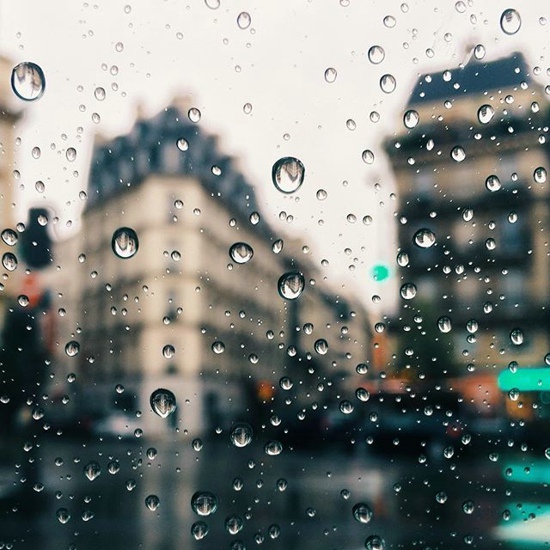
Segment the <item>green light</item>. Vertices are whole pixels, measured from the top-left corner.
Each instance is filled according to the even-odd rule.
[[[376,281],[381,282],[389,278],[390,274],[390,270],[388,266],[384,264],[376,264],[372,269],[372,278]]]
[[[522,391],[546,391],[550,390],[550,368],[528,368],[518,369],[514,372],[507,370],[501,372],[498,376],[498,386],[503,391],[508,391],[515,389]]]

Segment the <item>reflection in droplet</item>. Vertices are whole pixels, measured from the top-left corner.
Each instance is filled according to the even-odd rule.
[[[218,502],[217,498],[213,493],[206,491],[199,491],[194,493],[191,499],[191,506],[193,511],[200,516],[208,516],[216,512],[218,506]]]
[[[160,501],[159,497],[153,494],[152,495],[148,495],[145,499],[145,504],[148,509],[152,511],[155,511],[158,507],[160,503]]]
[[[155,413],[162,418],[166,418],[174,412],[177,408],[176,397],[170,390],[160,388],[151,393],[150,399],[150,406]]]
[[[486,124],[490,122],[494,115],[494,110],[492,106],[488,104],[484,104],[479,108],[477,113],[478,119],[481,124]]]
[[[396,88],[396,84],[397,84],[396,80],[394,76],[390,74],[386,74],[381,77],[380,82],[380,88],[384,93],[389,94],[393,92]]]
[[[451,331],[452,329],[452,322],[450,318],[446,316],[442,316],[438,319],[437,323],[439,330],[443,333],[447,333]]]
[[[99,464],[94,461],[90,461],[92,462],[87,463],[85,467],[84,468],[84,472],[87,478],[91,481],[95,480],[101,473],[101,469]]]
[[[406,283],[402,285],[400,290],[400,294],[402,298],[408,300],[412,299],[416,296],[417,292],[417,288],[414,283]]]
[[[523,344],[524,342],[524,334],[522,330],[518,328],[515,329],[510,332],[510,339],[513,344],[518,346]]]
[[[305,175],[305,168],[301,161],[294,157],[283,157],[274,163],[272,170],[272,181],[276,188],[283,193],[288,194],[296,192],[300,188],[303,183]]]
[[[298,272],[288,272],[281,276],[278,281],[278,291],[281,297],[288,300],[293,300],[298,298],[302,293],[305,287],[305,280],[302,274]]]
[[[237,242],[230,247],[229,254],[233,261],[239,264],[243,264],[246,263],[252,259],[254,253],[252,248],[249,244],[241,242]]]
[[[537,167],[534,171],[533,176],[535,182],[541,184],[546,182],[547,180],[547,172],[545,168],[541,166]]]
[[[489,191],[494,192],[500,190],[502,186],[499,178],[495,175],[492,175],[488,176],[485,182],[485,186]]]
[[[327,341],[324,339],[319,339],[315,341],[314,346],[315,351],[320,355],[324,355],[328,352],[329,348]]]
[[[518,12],[514,9],[506,9],[502,14],[500,20],[500,25],[503,32],[508,35],[512,35],[517,33],[521,27],[521,18]]]
[[[251,16],[246,12],[242,12],[238,15],[237,19],[237,23],[240,29],[244,30],[248,28],[250,26],[251,22]]]
[[[43,95],[45,88],[45,77],[43,71],[37,64],[30,62],[23,62],[14,67],[11,77],[11,85],[14,92],[20,99],[27,101],[33,101],[38,99]]]
[[[126,227],[121,227],[114,232],[111,243],[112,249],[116,256],[123,259],[128,259],[133,257],[137,252],[139,247],[139,243],[137,235],[133,229]]]
[[[220,6],[220,0],[205,0],[205,3],[207,7],[213,10],[218,9]]]
[[[456,162],[461,162],[465,160],[466,156],[466,154],[462,146],[456,146],[452,148],[451,153],[451,158]]]
[[[421,248],[429,248],[435,244],[436,240],[436,236],[431,230],[426,228],[419,229],[414,235],[413,240],[415,245]]]
[[[325,70],[324,77],[326,82],[328,83],[332,83],[336,80],[337,76],[337,72],[335,68],[330,67]]]
[[[80,344],[76,341],[69,341],[65,346],[65,352],[67,356],[72,357],[77,356],[80,350]]]
[[[385,56],[385,51],[380,45],[374,45],[369,48],[368,53],[368,58],[371,63],[376,64],[380,64],[384,60]]]
[[[244,447],[248,445],[252,442],[253,434],[253,430],[251,426],[247,423],[236,423],[231,429],[230,435],[230,439],[233,445],[240,448]]]
[[[372,510],[367,504],[363,503],[356,503],[352,509],[352,513],[355,519],[359,522],[365,524],[369,523],[372,518],[373,514]]]

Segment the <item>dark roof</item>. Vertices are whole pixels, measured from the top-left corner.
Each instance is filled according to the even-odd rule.
[[[529,83],[532,81],[528,66],[522,54],[517,52],[507,57],[487,62],[481,62],[474,59],[463,67],[422,76],[417,82],[409,100],[409,105],[458,98],[462,95],[475,94],[480,94],[487,91],[518,86],[523,82]]]

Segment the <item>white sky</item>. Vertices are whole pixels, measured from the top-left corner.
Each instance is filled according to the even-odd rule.
[[[15,62],[32,61],[43,67],[48,84],[43,98],[28,104],[13,98],[18,107],[26,107],[25,118],[17,127],[22,141],[17,162],[25,189],[18,204],[21,210],[30,205],[53,204],[63,225],[75,219],[85,203],[77,195],[86,188],[86,168],[95,131],[111,137],[130,130],[139,103],[149,116],[164,108],[174,96],[189,94],[191,104],[202,111],[201,127],[220,136],[221,150],[238,157],[242,169],[255,186],[262,211],[276,230],[304,234],[319,258],[328,258],[333,269],[326,272],[334,282],[337,274],[346,274],[348,283],[369,301],[373,293],[381,294],[383,310],[394,302],[397,290],[394,283],[374,284],[368,280],[372,263],[384,261],[394,268],[396,249],[391,221],[398,202],[390,198],[394,184],[381,148],[381,139],[400,128],[403,109],[417,74],[455,67],[466,58],[466,44],[484,43],[488,60],[517,49],[525,52],[530,65],[542,67],[543,84],[548,83],[546,57],[550,23],[542,24],[538,19],[550,15],[537,7],[537,2],[509,5],[493,0],[462,2],[430,0],[404,2],[388,0],[331,0],[223,1],[218,9],[210,9],[203,0],[121,0],[102,0],[98,2],[4,0],[0,8],[0,49]],[[271,166],[280,156],[298,156],[306,166],[306,182],[297,194],[283,197],[271,184]],[[506,36],[498,24],[503,9],[516,6],[523,20],[518,34]],[[379,89],[379,78],[388,72],[397,78],[397,90],[388,96]],[[381,65],[372,65],[367,58],[368,48],[378,43],[387,53]],[[237,15],[245,10],[251,17],[251,27],[243,31],[237,24]],[[375,163],[367,167],[360,155],[365,148],[375,151]],[[333,66],[338,72],[335,83],[326,83],[323,72]],[[67,147],[76,147],[78,159],[70,164],[64,156]],[[108,95],[102,103],[93,97],[96,86],[104,87]],[[33,185],[38,178],[46,184],[46,192],[40,195]],[[323,187],[329,195],[323,203],[316,199],[316,191]],[[292,223],[278,219],[281,210],[295,217]],[[382,20],[389,15],[395,17],[395,26],[389,29]],[[39,160],[32,159],[31,150],[37,146],[43,151]],[[376,223],[366,227],[360,220],[370,214]],[[381,114],[378,124],[368,120],[372,110]],[[345,127],[347,118],[356,121],[354,132]],[[247,101],[253,105],[252,115],[242,112]],[[100,125],[91,122],[94,111],[101,115]],[[354,225],[345,220],[350,213],[358,218]],[[354,262],[357,268],[351,273],[348,266]],[[123,51],[117,51],[116,43],[123,43]],[[115,64],[119,74],[110,74]]]

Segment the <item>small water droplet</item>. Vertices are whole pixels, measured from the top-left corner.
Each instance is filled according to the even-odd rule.
[[[176,143],[177,148],[181,151],[184,152],[188,150],[189,149],[189,145],[188,141],[184,138],[179,138]]]
[[[370,535],[365,541],[365,550],[386,550],[386,545],[385,540],[381,537],[377,535]]]
[[[472,334],[476,333],[479,327],[478,322],[475,320],[472,319],[468,321],[466,325],[467,331]]]
[[[410,264],[409,263],[409,256],[407,252],[403,251],[401,251],[398,255],[396,259],[397,262],[400,267],[405,267]]]
[[[406,128],[411,129],[415,127],[416,127],[419,122],[419,115],[417,111],[415,110],[410,110],[406,111],[403,118],[403,122]]]
[[[415,245],[421,248],[429,248],[435,244],[436,240],[436,236],[431,230],[426,228],[419,229],[414,235],[413,240]]]
[[[59,508],[56,513],[57,518],[60,523],[65,524],[70,520],[71,516],[67,509],[65,508]]]
[[[2,239],[4,243],[5,243],[9,246],[13,246],[17,243],[18,237],[17,233],[13,230],[9,228],[7,228],[2,231],[1,236]]]
[[[518,328],[516,328],[510,332],[510,339],[513,344],[517,346],[522,345],[524,342],[524,334],[522,330]]]
[[[380,88],[384,93],[389,94],[393,92],[396,88],[397,82],[395,78],[392,74],[386,74],[381,77],[380,82]]]
[[[453,147],[450,154],[451,154],[451,158],[456,162],[461,162],[465,160],[466,156],[465,150],[460,146],[456,146],[454,147]]]
[[[171,359],[175,354],[175,349],[173,345],[168,344],[163,347],[162,352],[163,356],[167,359]]]
[[[471,500],[467,500],[463,503],[462,508],[464,512],[465,513],[469,515],[473,513],[475,509],[475,505],[473,501]]]
[[[370,399],[370,395],[369,391],[363,388],[357,388],[355,391],[355,395],[358,400],[362,402],[366,402]]]
[[[452,322],[450,318],[446,316],[440,316],[437,322],[438,328],[442,333],[449,333],[452,329]]]
[[[441,491],[436,494],[436,500],[439,504],[443,504],[447,501],[448,497],[446,493],[443,491]]]
[[[288,194],[296,192],[300,188],[303,183],[305,175],[305,168],[301,161],[294,157],[283,157],[274,163],[272,170],[272,181],[276,188],[283,193]]]
[[[254,254],[252,247],[249,244],[241,242],[237,242],[230,247],[229,254],[234,262],[240,264],[244,264],[251,260]]]
[[[488,124],[494,116],[494,110],[492,106],[487,104],[485,104],[478,108],[477,115],[478,119],[481,124]]]
[[[177,407],[175,394],[169,390],[160,388],[151,393],[150,399],[150,406],[155,413],[162,418],[166,418],[174,412]]]
[[[253,430],[251,426],[247,423],[237,423],[231,428],[230,435],[230,439],[233,445],[240,448],[244,447],[248,445],[252,442],[253,434]]]
[[[368,53],[368,58],[371,63],[376,64],[380,64],[384,60],[385,56],[385,51],[380,45],[374,45],[369,48]]]
[[[501,189],[502,186],[499,178],[495,175],[491,175],[486,178],[485,185],[487,189],[491,192],[495,192]]]
[[[508,35],[514,35],[520,30],[521,26],[521,18],[518,12],[514,9],[506,9],[502,14],[500,20],[500,25],[503,32]]]
[[[104,88],[102,87],[96,87],[94,91],[94,97],[99,101],[103,101],[106,97],[106,92]]]
[[[206,491],[199,491],[194,493],[191,499],[191,505],[192,509],[197,515],[202,516],[208,516],[216,512],[218,506],[218,502],[217,498],[213,493]]]
[[[509,399],[513,401],[517,401],[518,400],[520,395],[520,391],[516,388],[513,388],[509,390],[508,395]]]
[[[75,148],[74,148],[71,147],[66,150],[66,159],[70,162],[74,162],[72,161],[76,160],[77,154],[77,152]]]
[[[11,76],[11,85],[14,92],[20,99],[27,101],[33,101],[39,99],[43,94],[45,90],[45,77],[41,67],[34,63],[30,62],[23,62],[14,67]]]
[[[534,170],[533,177],[535,182],[541,184],[546,182],[547,180],[547,172],[545,168],[543,167],[538,167]]]
[[[334,83],[337,77],[337,70],[331,67],[325,70],[324,77],[326,82],[329,83]]]
[[[145,499],[145,504],[148,509],[152,511],[156,510],[160,504],[160,500],[158,496],[157,496],[153,494],[152,495],[148,495]]]
[[[245,12],[242,12],[238,15],[237,20],[237,25],[238,25],[240,29],[244,30],[248,28],[251,24],[251,17],[249,13]]]
[[[282,452],[283,448],[282,444],[278,441],[274,440],[267,442],[264,448],[265,453],[271,456],[276,456],[280,454]]]
[[[139,243],[137,235],[133,229],[126,227],[121,227],[114,232],[111,243],[112,249],[116,256],[123,259],[128,259],[133,257],[137,252],[139,247]]]
[[[353,517],[359,522],[365,524],[369,523],[372,519],[373,513],[372,509],[365,503],[358,503],[353,506],[352,511]]]
[[[188,113],[188,117],[190,121],[194,123],[198,123],[201,119],[201,115],[202,117],[201,111],[197,108],[193,107],[189,109]]]
[[[235,535],[241,531],[244,525],[244,523],[241,517],[237,515],[232,515],[227,517],[225,521],[225,528],[231,535]]]
[[[72,340],[74,341],[69,341],[65,346],[65,352],[67,356],[72,357],[77,356],[80,350],[80,344],[76,341]]]
[[[472,220],[474,216],[474,210],[471,208],[465,208],[462,212],[462,217],[464,221],[468,222]]]
[[[278,291],[281,297],[288,300],[293,300],[298,298],[302,293],[305,287],[305,280],[303,275],[298,272],[287,272],[280,277],[278,281]]]
[[[354,409],[354,407],[352,403],[348,400],[342,400],[339,404],[339,408],[342,413],[347,415],[352,413]]]
[[[195,540],[202,540],[208,534],[209,530],[208,526],[205,522],[199,521],[192,524],[191,533]]]
[[[327,341],[324,339],[319,339],[315,341],[314,346],[315,351],[320,355],[324,355],[328,352],[329,348]]]
[[[417,288],[415,284],[413,283],[406,283],[401,286],[400,290],[400,294],[402,298],[408,300],[412,299],[416,296],[417,292]]]
[[[285,376],[286,377],[282,377],[279,381],[279,384],[282,389],[286,391],[290,390],[293,386],[293,382],[290,378]]]
[[[222,354],[225,350],[225,345],[223,342],[219,341],[214,341],[216,342],[213,342],[211,347],[212,351],[216,354]]]
[[[2,264],[5,269],[10,272],[15,270],[16,269],[18,265],[18,261],[16,256],[13,253],[7,252],[3,254],[2,259]]]
[[[89,480],[92,481],[96,479],[101,473],[101,469],[100,465],[96,462],[94,461],[90,461],[92,462],[87,463],[85,467],[84,468],[84,473]]]
[[[207,7],[213,10],[218,9],[220,6],[220,0],[205,0],[205,3]]]
[[[362,159],[365,163],[370,165],[374,163],[375,157],[374,153],[372,151],[367,149],[362,152]]]

